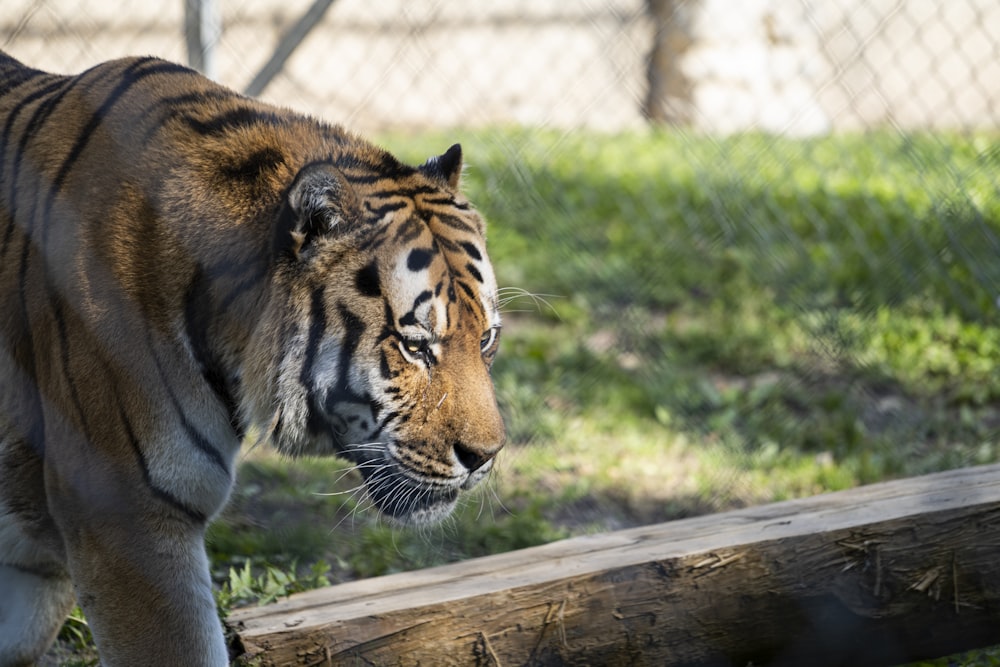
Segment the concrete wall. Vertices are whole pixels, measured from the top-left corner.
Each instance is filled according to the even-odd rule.
[[[653,113],[707,131],[726,132],[754,128],[793,134],[813,134],[835,129],[858,129],[887,124],[907,128],[997,127],[1000,116],[1000,4],[993,0],[801,0],[687,0],[657,2],[661,39],[668,44],[659,63],[669,84],[654,105]]]
[[[502,123],[615,130],[645,124],[644,109],[659,108],[667,118],[701,131],[726,132],[760,129],[779,133],[806,134],[891,124],[906,128],[1000,126],[1000,2],[987,0],[648,0],[661,5],[659,20],[652,19],[643,0],[336,0],[322,23],[306,39],[262,97],[365,130],[393,127],[479,125]],[[132,53],[152,53],[184,61],[183,0],[4,0],[0,15],[0,46],[29,64],[70,73],[104,59]],[[268,58],[281,34],[310,6],[311,0],[221,0],[223,33],[217,52],[219,80],[242,89]],[[669,47],[658,56],[660,69],[673,77],[657,100],[647,99],[647,62],[656,41]]]

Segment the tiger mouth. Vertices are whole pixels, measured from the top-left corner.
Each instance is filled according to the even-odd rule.
[[[376,508],[385,516],[403,525],[423,525],[437,522],[449,515],[457,503],[460,488],[451,486],[443,486],[429,482],[417,481],[401,470],[398,464],[390,464],[380,467],[367,474],[365,480],[368,496]],[[464,483],[461,488],[467,488]]]

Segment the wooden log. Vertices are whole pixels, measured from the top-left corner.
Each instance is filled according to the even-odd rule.
[[[867,486],[858,489],[617,532],[583,537],[440,567],[348,583],[300,594],[270,606],[237,610],[229,617],[247,654],[265,665],[730,665],[891,665],[1000,643],[1000,466],[992,465]]]

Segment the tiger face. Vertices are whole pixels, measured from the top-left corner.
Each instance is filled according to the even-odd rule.
[[[505,436],[490,376],[501,328],[495,277],[484,246],[484,221],[458,191],[462,152],[458,145],[415,170],[392,165],[392,187],[382,179],[327,163],[304,168],[289,191],[284,216],[290,222],[275,285],[291,294],[292,312],[307,314],[281,353],[260,354],[260,359],[280,359],[276,367],[262,370],[276,378],[274,394],[264,399],[278,406],[265,427],[280,450],[292,453],[340,453],[353,461],[365,479],[369,498],[380,511],[399,522],[417,524],[438,520],[452,510],[460,490],[472,488],[487,475]],[[285,310],[278,308],[263,330],[288,329]]]

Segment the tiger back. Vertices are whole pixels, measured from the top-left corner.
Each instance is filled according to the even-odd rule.
[[[290,454],[331,454],[349,458],[363,475],[372,506],[399,523],[430,523],[448,514],[461,493],[486,477],[505,436],[489,373],[501,331],[495,277],[486,251],[484,221],[459,191],[462,157],[458,145],[414,168],[341,128],[241,96],[184,67],[150,57],[110,61],[72,77],[43,73],[0,55],[0,382],[0,666],[27,664],[44,653],[76,597],[86,614],[105,665],[228,665],[214,604],[203,542],[206,523],[223,507],[234,481],[236,455],[247,432]]]

